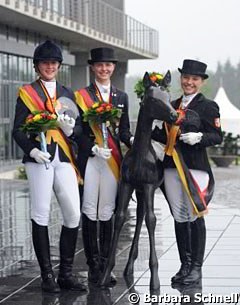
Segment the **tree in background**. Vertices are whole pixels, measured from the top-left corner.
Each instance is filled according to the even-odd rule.
[[[219,62],[215,73],[211,72],[210,73],[209,82],[211,90],[209,97],[213,99],[216,95],[217,91],[221,85],[224,89],[225,89],[226,93],[230,100],[234,105],[240,109],[240,62],[237,66],[233,66],[230,61],[231,60],[227,60],[223,65]]]

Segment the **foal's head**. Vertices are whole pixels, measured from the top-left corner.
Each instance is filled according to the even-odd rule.
[[[177,113],[170,103],[170,95],[167,89],[171,81],[171,75],[169,70],[162,80],[160,85],[159,85],[152,81],[148,73],[146,72],[143,79],[143,84],[145,88],[145,94],[141,103],[141,107],[145,108],[146,112],[152,119],[156,119],[165,121],[169,123],[175,122],[178,116]]]

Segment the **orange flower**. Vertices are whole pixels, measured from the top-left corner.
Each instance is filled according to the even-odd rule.
[[[100,106],[102,107],[97,108],[96,111],[97,112],[99,113],[104,111],[104,107]]]
[[[157,79],[156,75],[153,75],[150,77],[153,82],[156,82],[157,80]]]

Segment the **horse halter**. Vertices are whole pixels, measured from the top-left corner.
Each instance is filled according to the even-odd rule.
[[[156,100],[160,100],[165,103],[167,104],[169,103],[170,105],[171,97],[170,99],[170,94],[168,93],[167,88],[163,87],[164,86],[151,85],[150,87],[146,89],[144,96],[141,101],[140,104],[140,106],[143,106],[144,104],[145,99],[150,99],[150,101]]]

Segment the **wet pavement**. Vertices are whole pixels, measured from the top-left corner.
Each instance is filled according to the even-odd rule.
[[[138,304],[180,304],[180,289],[172,289],[170,281],[171,277],[175,274],[179,267],[179,262],[173,227],[173,221],[166,202],[160,191],[155,194],[155,211],[157,218],[157,225],[155,235],[157,252],[159,260],[159,276],[161,283],[161,298],[156,295],[150,299],[149,292],[149,282],[150,274],[148,265],[149,255],[149,249],[148,234],[144,223],[142,230],[139,245],[139,255],[134,267],[134,277],[127,282],[123,279],[123,271],[127,261],[135,226],[136,217],[135,213],[136,204],[133,200],[130,204],[128,218],[122,231],[118,247],[116,264],[114,272],[118,280],[117,285],[113,288],[103,290],[90,286],[87,294],[82,294],[64,291],[56,295],[41,293],[39,271],[33,250],[30,234],[31,229],[28,188],[27,182],[18,180],[0,180],[0,275],[0,303],[6,305],[102,305],[119,304],[123,305]],[[207,241],[203,274],[203,281],[196,291],[202,291],[204,298],[205,304],[239,304],[238,296],[240,289],[240,166],[233,166],[229,168],[214,168],[216,183],[215,195],[210,205],[209,214],[205,217],[207,228]],[[53,196],[53,201],[49,228],[52,260],[57,274],[59,258],[58,244],[61,222],[61,213]],[[81,233],[80,231],[74,265],[74,273],[81,277],[87,285],[87,268],[83,251]],[[140,302],[130,303],[129,298],[130,293],[136,293],[140,298]],[[222,302],[213,298],[220,295],[225,297]],[[183,300],[187,305],[191,302],[187,299]]]

